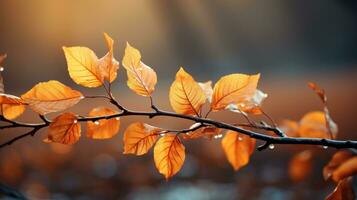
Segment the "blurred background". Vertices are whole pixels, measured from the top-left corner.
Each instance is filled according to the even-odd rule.
[[[75,85],[68,75],[62,46],[86,46],[94,50],[100,58],[107,52],[103,36],[105,31],[115,39],[115,57],[121,62],[126,40],[141,51],[143,62],[155,69],[159,78],[154,97],[156,104],[165,109],[171,110],[168,101],[168,90],[177,70],[182,66],[199,81],[217,81],[221,76],[232,73],[262,73],[259,88],[270,95],[262,107],[277,121],[288,119],[299,120],[306,112],[323,109],[319,99],[306,85],[307,81],[314,81],[327,90],[331,115],[340,128],[339,139],[357,139],[356,115],[357,44],[357,3],[353,0],[326,0],[304,1],[268,0],[264,1],[246,0],[197,1],[193,0],[168,1],[164,0],[141,1],[125,0],[112,1],[76,0],[51,1],[43,0],[23,1],[19,0],[1,0],[0,5],[0,53],[8,53],[3,74],[7,93],[21,95],[38,82],[55,79],[89,95],[104,94],[103,89],[88,89]],[[136,121],[146,121],[153,125],[163,125],[167,128],[183,128],[189,126],[189,122],[162,118],[150,119],[129,117],[121,120],[121,131],[115,138],[108,140],[91,140],[84,137],[74,146],[53,145],[44,144],[45,131],[0,150],[0,182],[19,191],[30,199],[76,199],[80,200],[103,199],[246,199],[323,199],[334,187],[333,183],[323,181],[321,170],[333,153],[333,149],[312,148],[315,154],[311,175],[303,181],[295,182],[290,179],[287,171],[290,159],[295,153],[311,147],[276,146],[274,150],[254,153],[249,165],[235,172],[225,159],[219,140],[201,140],[185,142],[187,156],[183,169],[173,179],[168,182],[156,171],[151,153],[140,157],[122,155],[122,134],[128,123]],[[149,101],[134,94],[126,86],[126,75],[122,68],[113,87],[115,95],[121,103],[133,109],[144,110],[149,108]],[[109,105],[103,101],[91,99],[82,101],[72,110],[84,116],[95,105]],[[2,143],[26,130],[1,130],[0,139]],[[219,120],[232,122],[242,120],[236,115],[226,114],[211,115]],[[30,122],[40,121],[28,110],[19,120]]]

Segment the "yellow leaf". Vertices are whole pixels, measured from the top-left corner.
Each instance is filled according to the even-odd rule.
[[[141,62],[141,56],[139,51],[133,47],[128,43],[127,44],[123,60],[123,64],[125,69],[126,69],[128,78],[127,84],[130,89],[139,95],[144,96],[151,96],[152,92],[154,91],[156,83],[157,83],[157,77],[156,73],[153,69]]]
[[[25,110],[25,106],[22,104],[15,105],[13,104],[4,104],[1,106],[1,110],[3,115],[6,119],[12,120],[20,116]]]
[[[49,127],[49,131],[48,135],[46,139],[44,139],[44,142],[49,143],[53,142],[57,143],[68,144],[72,144],[76,143],[79,139],[81,135],[81,127],[77,120],[76,116],[72,113],[68,112],[60,115],[55,118],[51,123]]]
[[[166,135],[159,139],[154,148],[154,157],[155,165],[159,172],[165,176],[166,180],[178,173],[181,168],[182,168],[185,158],[185,148],[176,134],[166,134]]]
[[[245,135],[237,132],[232,131],[228,130],[226,134],[222,140],[221,144],[227,158],[229,162],[233,167],[236,171],[237,170],[244,166],[248,164],[250,156],[254,152],[256,140]]]
[[[67,63],[69,74],[73,81],[80,85],[87,87],[97,87],[102,85],[104,81],[104,77],[102,72],[99,66],[99,61],[97,57],[94,52],[90,49],[86,47],[63,47]]]
[[[34,111],[41,114],[45,114],[64,110],[78,103],[84,96],[78,91],[74,90],[63,84],[55,80],[51,80],[51,81],[39,83],[36,85],[29,91],[20,97],[34,110]]]
[[[1,112],[4,117],[11,120],[16,118],[22,114],[25,110],[25,103],[19,97],[7,94],[0,94],[0,98]]]
[[[253,97],[256,90],[260,75],[260,74],[253,75],[237,74],[232,74],[223,77],[216,83],[214,87],[213,92],[211,107],[213,111],[216,111],[224,109],[230,104],[238,104],[249,100]]]
[[[133,47],[127,42],[126,48],[125,50],[125,54],[122,61],[124,68],[126,68],[128,70],[132,68],[140,68],[141,58],[141,56],[140,51]]]
[[[312,161],[313,155],[312,157],[312,152],[308,150],[305,150],[293,156],[289,163],[289,175],[292,180],[296,182],[302,181],[303,180],[311,174],[312,170]]]
[[[104,33],[104,37],[107,44],[108,49],[108,53],[100,59],[99,60],[99,68],[104,78],[105,79],[109,81],[111,83],[116,79],[117,75],[117,71],[119,68],[119,62],[114,58],[113,47],[114,42],[112,38],[106,33]]]
[[[299,132],[300,137],[319,138],[331,138],[331,136],[329,132],[329,130],[326,125],[326,121],[325,114],[324,112],[316,111],[306,113],[300,121],[300,125]],[[332,130],[334,130],[334,132],[337,132],[337,125],[334,126],[336,127],[332,127]]]
[[[103,119],[99,120],[95,122],[88,121],[87,124],[87,135],[89,138],[98,139],[106,139],[111,138],[118,133],[120,126],[120,118],[118,117],[119,118]],[[89,117],[93,117],[111,115],[118,113],[109,108],[102,107],[98,107],[91,110],[89,114]]]
[[[125,130],[123,141],[124,139],[124,154],[129,154],[142,155],[147,153],[154,144],[159,136],[161,129],[144,123],[137,122],[132,124]]]
[[[175,81],[171,84],[169,95],[169,99],[172,107],[175,112],[180,114],[199,115],[200,110],[206,99],[206,95],[205,94],[197,82],[193,78],[190,74],[189,74],[181,67],[179,71],[177,72]]]

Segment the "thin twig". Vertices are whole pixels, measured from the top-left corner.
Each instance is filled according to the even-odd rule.
[[[220,128],[235,131],[249,136],[256,139],[264,141],[270,144],[299,144],[312,145],[333,147],[339,149],[346,148],[350,148],[357,149],[357,141],[349,140],[334,140],[330,139],[310,138],[304,138],[282,137],[275,137],[249,130],[223,122],[213,120],[189,115],[183,115],[166,111],[160,110],[148,112],[142,111],[132,111],[127,109],[123,109],[121,113],[110,115],[94,117],[87,117],[77,119],[81,122],[90,121],[95,121],[103,119],[109,119],[118,117],[131,116],[146,116],[152,118],[159,116],[165,116],[173,118],[185,119],[191,121],[214,126]],[[19,136],[1,145],[0,144],[0,148],[7,145],[12,143],[22,138],[30,135],[34,135],[37,131],[44,127],[49,126],[44,123],[35,125],[33,130],[29,132]]]
[[[123,112],[111,115],[92,117],[82,117],[77,120],[81,122],[91,121],[95,121],[103,119],[109,119],[118,117],[131,116],[146,116],[152,118],[159,116],[163,116],[182,119],[188,120],[202,124],[214,126],[218,128],[230,130],[242,133],[256,139],[260,140],[265,141],[265,145],[258,147],[259,151],[264,149],[271,144],[298,144],[315,145],[333,147],[338,149],[345,148],[357,149],[357,141],[349,140],[335,140],[331,139],[309,138],[300,138],[286,137],[284,133],[284,137],[274,137],[250,130],[245,129],[240,126],[232,125],[224,122],[216,121],[211,119],[188,115],[179,114],[161,110],[159,109],[152,111],[148,112],[142,111],[134,111],[124,108],[110,93],[110,102]],[[8,122],[19,126],[17,127],[32,127],[33,129],[26,133],[16,137],[0,145],[0,148],[4,146],[9,145],[18,140],[24,137],[31,135],[35,135],[41,128],[49,126],[50,121],[48,120],[41,124],[29,124],[11,121],[1,116],[0,121]],[[266,130],[270,130],[276,132],[282,132],[281,130],[274,127],[262,126],[252,126],[255,128]]]

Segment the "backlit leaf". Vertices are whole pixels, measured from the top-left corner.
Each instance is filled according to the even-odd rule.
[[[114,42],[112,38],[106,33],[104,33],[104,37],[107,44],[108,49],[108,53],[106,55],[99,59],[99,68],[103,77],[111,83],[112,82],[116,79],[117,75],[117,71],[119,68],[119,63],[114,57],[113,46]]]
[[[198,84],[193,78],[193,77],[189,74],[181,67],[179,71],[177,72],[175,81],[172,84],[170,88],[169,97],[170,102],[173,109],[176,113],[182,114],[195,115],[199,115],[200,110],[206,99],[206,95]]]
[[[1,105],[1,111],[3,116],[7,119],[12,120],[20,116],[25,110],[25,106],[22,104],[15,105],[13,104],[5,104]]]
[[[97,87],[101,86],[104,82],[104,76],[99,66],[99,61],[97,57],[94,52],[90,49],[86,47],[63,47],[63,48],[67,62],[67,65],[70,77],[78,84],[87,87]]]
[[[81,127],[77,120],[76,116],[72,113],[68,112],[60,115],[56,117],[50,125],[48,131],[49,131],[48,135],[46,139],[44,139],[44,142],[49,143],[53,142],[57,143],[68,144],[70,145],[76,143],[79,139],[81,135]]]
[[[356,196],[353,187],[353,177],[348,177],[338,182],[338,184],[334,190],[326,199],[327,200],[355,200]]]
[[[246,135],[236,132],[229,130],[226,134],[222,140],[221,144],[227,158],[230,164],[232,165],[235,170],[237,170],[246,165],[249,163],[249,159],[255,148],[256,140]]]
[[[324,105],[324,111],[326,122],[326,126],[330,135],[331,135],[331,138],[336,138],[337,133],[338,131],[337,126],[330,116],[330,113],[327,104],[327,97],[325,92],[324,89],[320,88],[316,83],[309,82],[308,85],[319,97],[323,103]]]
[[[32,109],[36,112],[43,114],[60,111],[64,110],[78,103],[84,96],[78,91],[74,90],[67,86],[55,80],[51,80],[51,81],[39,83],[33,87],[30,91],[21,96],[25,103],[29,104]]]
[[[123,60],[123,64],[125,69],[126,69],[128,78],[127,84],[129,88],[137,94],[143,96],[151,96],[151,95],[155,88],[155,86],[157,82],[157,77],[156,73],[153,69],[141,62],[141,55],[139,51],[133,47],[128,43],[127,44]]]
[[[154,148],[154,157],[155,165],[159,172],[165,176],[166,180],[178,173],[181,168],[182,168],[185,158],[185,148],[176,134],[166,134],[166,135],[160,138],[156,144]]]
[[[312,157],[313,159],[312,152],[307,150],[302,152],[301,152],[293,156],[289,163],[289,175],[292,180],[296,182],[302,181],[303,180],[311,174],[312,170]]]
[[[136,123],[132,123],[125,131],[123,141],[124,139],[124,154],[130,154],[141,155],[146,154],[155,143],[162,129],[143,123],[137,122]]]
[[[299,126],[298,122],[291,120],[283,120],[279,125],[279,127],[287,136],[292,137],[299,137]]]
[[[326,126],[326,122],[325,113],[320,111],[314,111],[306,114],[303,117],[300,121],[300,125],[299,132],[300,137],[321,138],[331,138],[328,128]],[[333,129],[334,129],[334,132],[337,132],[337,125],[335,125]]]
[[[106,139],[111,138],[118,133],[120,126],[120,118],[118,117],[119,118],[103,119],[99,120],[95,122],[89,121],[87,123],[87,137],[95,139]],[[97,117],[111,115],[118,113],[110,108],[102,107],[92,109],[89,113],[89,117]]]
[[[233,74],[222,77],[214,86],[213,93],[211,107],[213,111],[223,110],[230,104],[237,104],[248,101],[253,97],[256,90],[260,75],[261,74],[254,75],[236,74]]]
[[[0,106],[2,115],[7,119],[9,119],[11,120],[16,118],[22,114],[25,110],[25,104],[23,101],[23,100],[16,96],[7,94],[0,94]]]

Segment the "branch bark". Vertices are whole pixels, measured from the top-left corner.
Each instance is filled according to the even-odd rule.
[[[212,119],[195,116],[179,114],[162,110],[155,107],[153,111],[135,111],[127,109],[120,105],[114,98],[110,97],[109,100],[114,105],[121,111],[120,113],[111,115],[94,117],[79,117],[78,122],[94,121],[92,122],[103,119],[109,119],[118,117],[133,116],[146,116],[150,118],[161,116],[189,120],[198,123],[209,125],[228,130],[236,131],[254,138],[266,142],[257,149],[260,150],[264,150],[271,144],[290,144],[313,145],[337,148],[338,149],[346,148],[357,149],[357,141],[349,140],[335,140],[331,139],[309,138],[298,138],[288,137],[283,134],[281,130],[275,127],[267,126],[257,126],[253,128],[262,130],[275,132],[278,136],[276,137],[243,128],[240,126],[230,124],[218,121]],[[33,136],[40,130],[48,126],[51,121],[41,116],[44,122],[36,124],[25,123],[8,120],[1,116],[0,121],[9,122],[12,125],[0,127],[0,129],[22,127],[33,128],[30,131],[16,137],[0,145],[0,148],[10,145],[16,141],[28,136]],[[178,134],[186,132],[184,128],[183,131],[174,131]]]

